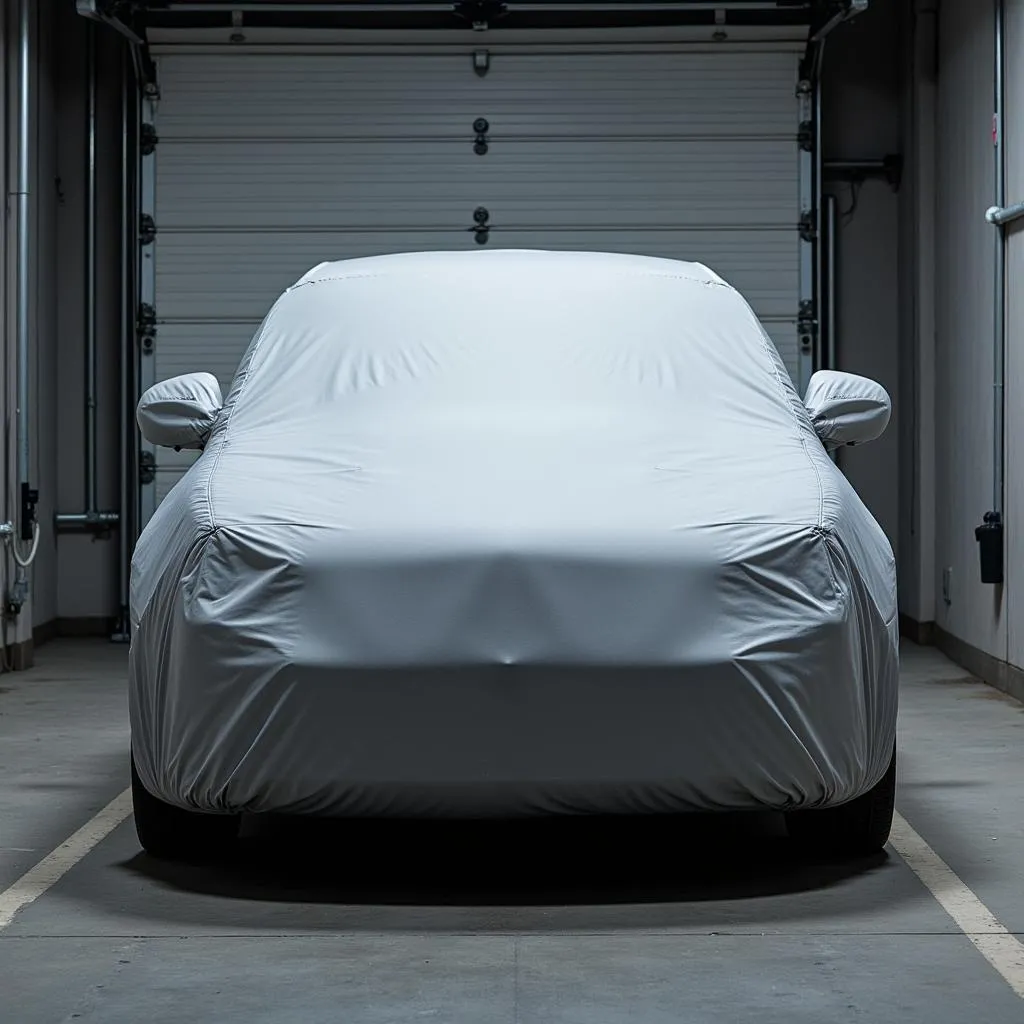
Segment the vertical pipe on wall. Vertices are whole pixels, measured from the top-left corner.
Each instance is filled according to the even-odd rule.
[[[992,509],[984,515],[983,524],[975,529],[975,538],[979,545],[981,581],[986,584],[1002,585],[1005,577],[1005,535],[1003,517],[1005,445],[1004,434],[1004,373],[1006,318],[1006,250],[1003,229],[996,227],[994,242],[993,297],[993,380],[992,399],[993,419],[992,476]],[[994,71],[993,78],[994,108],[992,131],[994,158],[995,209],[1004,209],[1006,201],[1006,186],[1003,122],[1005,99],[1004,48],[1005,0],[993,0]]]
[[[32,539],[34,531],[34,504],[31,488],[31,447],[29,406],[30,398],[30,281],[31,253],[30,195],[31,109],[31,0],[18,0],[18,91],[17,135],[18,157],[16,190],[17,206],[16,329],[17,373],[17,464],[20,493],[20,531],[23,541]]]
[[[1004,389],[1006,277],[1005,236],[1000,228],[994,232],[995,267],[994,272],[993,416],[993,512],[1002,517],[1004,492]],[[1006,183],[1003,120],[1005,100],[1005,61],[1004,48],[1005,0],[994,0],[994,119],[993,128],[995,171],[995,203],[1000,209],[1006,206]]]
[[[84,253],[85,278],[84,287],[84,511],[75,513],[59,513],[54,517],[57,532],[86,529],[100,535],[107,535],[119,522],[120,512],[100,511],[98,497],[98,324],[97,265],[98,221],[97,213],[98,109],[98,85],[97,36],[95,23],[90,20],[85,27],[86,146],[85,189],[86,195]]]
[[[131,115],[130,92],[134,85],[130,49],[126,44],[122,49],[121,86],[121,164],[120,227],[121,265],[118,423],[119,427],[119,493],[120,527],[118,541],[119,617],[111,638],[114,642],[127,642],[130,638],[129,604],[131,544],[129,534],[131,496],[129,484],[130,466],[129,445],[130,441],[128,417],[131,398],[132,316],[133,245],[130,237],[132,189],[131,182],[130,121]]]
[[[85,379],[85,508],[88,514],[98,511],[97,483],[97,307],[96,282],[97,177],[97,73],[95,24],[90,20],[86,25],[87,143],[85,289]]]

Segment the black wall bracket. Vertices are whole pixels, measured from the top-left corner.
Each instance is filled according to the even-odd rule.
[[[1004,531],[1001,513],[990,511],[985,514],[983,524],[975,529],[975,536],[979,546],[981,583],[998,585],[1004,583]]]

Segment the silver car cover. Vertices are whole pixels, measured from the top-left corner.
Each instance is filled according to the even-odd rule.
[[[847,801],[875,783],[887,768],[894,744],[898,682],[896,579],[892,553],[884,534],[825,451],[771,341],[741,295],[703,265],[605,254],[482,251],[387,256],[319,265],[279,298],[249,346],[201,455],[156,511],[138,544],[132,567],[130,705],[134,757],[144,786],[171,804],[205,810],[343,815],[454,816],[644,812],[819,806]]]

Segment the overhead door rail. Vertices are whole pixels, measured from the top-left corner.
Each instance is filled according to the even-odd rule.
[[[448,0],[304,0],[300,3],[278,0],[76,0],[79,13],[109,25],[139,44],[147,27],[216,27],[236,24],[239,17],[250,27],[298,26],[305,25],[345,27],[393,25],[397,16],[404,15],[407,24],[423,27],[452,27],[454,21],[478,29],[624,25],[708,25],[713,26],[810,25],[813,35],[823,37],[838,23],[865,9],[869,0],[638,0],[623,2],[584,0],[552,0],[548,2],[522,2],[515,0]]]

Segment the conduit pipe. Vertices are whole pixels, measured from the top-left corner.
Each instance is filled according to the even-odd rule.
[[[39,493],[31,487],[30,361],[31,355],[30,319],[31,257],[31,107],[33,99],[31,85],[31,0],[18,0],[18,108],[17,121],[18,145],[17,190],[16,347],[17,379],[17,430],[18,440],[17,459],[20,505],[20,538],[25,541],[36,539],[38,528],[34,514]]]
[[[133,192],[131,171],[134,165],[131,152],[131,120],[133,109],[130,99],[134,84],[131,47],[125,45],[122,49],[121,114],[121,196],[120,213],[121,265],[119,419],[119,500],[121,516],[118,541],[119,595],[119,616],[111,637],[112,642],[129,642],[131,633],[129,608],[131,547],[129,534],[134,518],[132,514],[130,434],[129,429],[129,407],[133,396],[131,368],[134,364],[133,355],[134,261],[135,245],[134,234],[129,234],[132,217]]]
[[[1006,267],[1005,226],[1024,213],[1021,207],[1006,208],[1006,183],[1003,120],[1005,105],[1005,0],[993,0],[994,8],[994,115],[992,128],[995,170],[995,204],[986,212],[986,219],[996,226],[994,246],[994,300],[992,409],[993,417],[992,476],[992,506],[974,532],[979,545],[981,581],[986,584],[1002,584],[1004,580],[1004,530],[1003,517],[1005,449],[1004,421],[1005,403],[1004,370],[1006,335]]]
[[[105,533],[119,524],[120,516],[117,511],[99,511],[98,504],[97,384],[98,380],[96,266],[97,232],[97,69],[95,24],[90,22],[86,24],[87,138],[85,281],[85,463],[84,470],[85,512],[58,514],[54,517],[57,531],[81,530]]]

